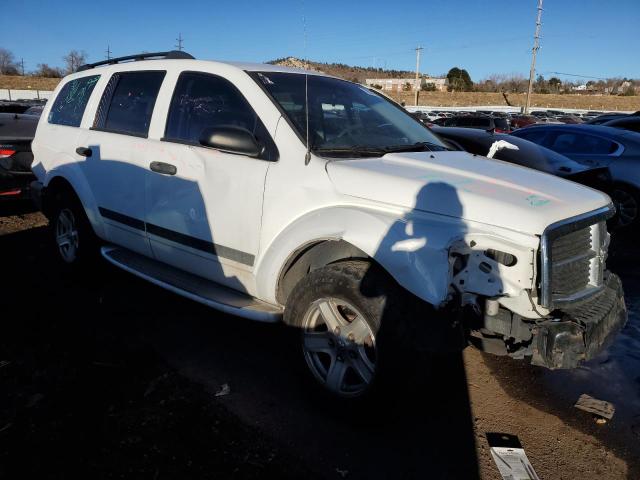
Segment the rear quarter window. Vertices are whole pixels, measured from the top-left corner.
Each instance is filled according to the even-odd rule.
[[[79,127],[87,104],[91,94],[100,76],[101,75],[93,75],[69,81],[62,88],[58,94],[49,112],[48,119],[48,123],[68,126]]]

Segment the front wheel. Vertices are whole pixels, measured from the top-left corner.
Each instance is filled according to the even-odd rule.
[[[638,216],[640,212],[640,195],[638,191],[632,187],[621,184],[617,184],[610,193],[613,203],[616,209],[616,214],[610,220],[609,225],[612,230],[623,228],[628,229],[637,228],[638,224]]]
[[[351,399],[367,397],[387,383],[389,378],[400,378],[392,373],[400,358],[393,332],[402,320],[402,309],[399,305],[404,291],[384,272],[376,266],[364,261],[344,261],[312,271],[297,284],[288,298],[285,311],[285,323],[299,330],[300,349],[311,376],[322,389],[336,397]]]

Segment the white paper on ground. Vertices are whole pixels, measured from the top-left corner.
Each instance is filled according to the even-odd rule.
[[[525,453],[524,449],[520,448],[494,447],[490,447],[491,454],[498,468],[503,480],[540,480],[534,470]]]

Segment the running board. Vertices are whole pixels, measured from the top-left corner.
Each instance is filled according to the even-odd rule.
[[[262,322],[277,322],[281,320],[283,309],[259,300],[198,276],[183,271],[153,259],[149,258],[126,249],[112,246],[101,247],[101,254],[108,261],[118,267],[165,289],[223,312]]]

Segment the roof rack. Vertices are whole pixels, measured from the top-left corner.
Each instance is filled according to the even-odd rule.
[[[80,66],[77,71],[83,71],[104,65],[111,65],[129,61],[139,61],[149,59],[194,59],[196,58],[184,51],[173,50],[173,51],[149,53],[142,53],[134,55],[113,58],[95,63],[87,64]]]

